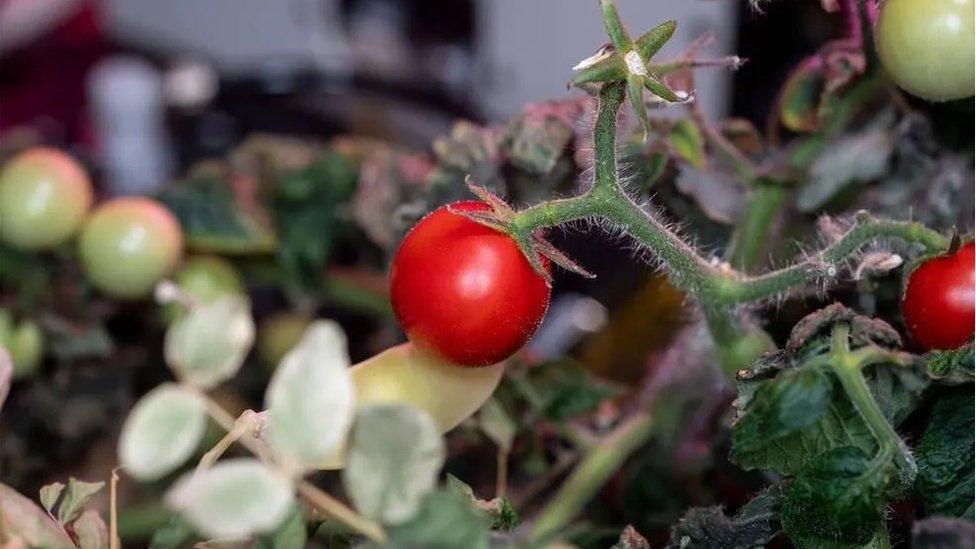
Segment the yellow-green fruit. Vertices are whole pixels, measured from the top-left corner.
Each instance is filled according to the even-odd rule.
[[[110,295],[121,298],[138,298],[150,294],[157,283],[170,273],[180,259],[183,249],[183,233],[178,221],[163,205],[151,199],[128,197],[111,200],[98,207],[83,226],[79,246],[81,263],[87,275],[97,288]]]
[[[447,432],[475,413],[490,397],[498,385],[504,372],[504,363],[475,368],[459,366],[444,362],[418,350],[411,343],[404,343],[387,350],[353,366],[351,371],[356,395],[356,407],[378,404],[404,404],[428,413],[442,432]],[[343,467],[343,460],[340,453],[322,464],[322,469],[336,469]]]
[[[312,321],[309,317],[294,312],[280,312],[269,316],[262,322],[258,331],[257,350],[258,356],[262,363],[270,370],[274,370],[284,356],[288,352],[297,345]]]
[[[44,351],[42,332],[36,323],[26,320],[15,326],[8,312],[0,310],[0,345],[7,349],[11,359],[13,368],[13,377],[17,379],[27,377],[36,372],[42,362]]]
[[[208,303],[221,296],[246,293],[244,283],[239,273],[229,261],[217,256],[197,256],[187,259],[173,276],[173,281],[179,286],[182,291],[199,303]],[[165,306],[163,314],[166,321],[170,322],[179,316],[182,306],[174,302]]]
[[[0,174],[0,237],[11,246],[26,251],[52,248],[70,239],[81,223],[92,204],[93,196],[91,183],[85,171],[73,158],[55,149],[35,148],[18,154],[5,166]]]
[[[942,101],[965,98],[974,95],[976,52],[974,44],[974,0],[887,0],[883,3],[875,32],[877,49],[883,65],[896,83],[911,94],[933,101]]]

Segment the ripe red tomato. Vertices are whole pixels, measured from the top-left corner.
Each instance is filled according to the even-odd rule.
[[[410,341],[420,348],[453,363],[466,366],[482,366],[496,363],[506,358],[523,346],[536,330],[548,307],[550,290],[544,279],[535,272],[515,243],[509,236],[450,212],[444,205],[417,223],[405,237],[394,257],[391,269],[391,298],[395,315]],[[451,205],[455,210],[486,211],[490,206],[478,201],[463,201]]]
[[[976,308],[976,268],[974,264],[974,244],[970,241],[953,254],[927,260],[910,274],[902,302],[903,316],[912,339],[922,348],[947,350],[957,348],[972,340],[976,326],[974,315]]]

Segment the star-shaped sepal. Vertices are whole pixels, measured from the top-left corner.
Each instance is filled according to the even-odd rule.
[[[577,71],[569,83],[570,87],[598,83],[626,83],[628,97],[646,137],[649,127],[643,93],[645,89],[666,102],[682,102],[689,99],[688,93],[671,90],[659,75],[655,74],[651,59],[672,37],[677,24],[674,20],[665,21],[633,41],[620,20],[616,7],[612,0],[601,0],[600,4],[607,33],[612,43],[603,46],[592,56],[582,61],[573,68]]]
[[[469,176],[466,180],[466,184],[470,191],[491,207],[491,211],[460,211],[447,206],[451,212],[508,235],[513,239],[534,270],[551,286],[552,278],[545,259],[567,270],[588,278],[595,278],[595,275],[573,261],[546,239],[541,230],[519,231],[513,223],[518,213],[502,199],[485,188],[474,183]]]

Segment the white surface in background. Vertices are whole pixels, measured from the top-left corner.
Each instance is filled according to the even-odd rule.
[[[479,94],[490,113],[501,116],[516,112],[526,102],[559,97],[565,93],[565,85],[572,75],[570,68],[608,42],[596,0],[491,0],[479,4],[481,20],[479,47],[487,68],[488,77]],[[679,21],[675,36],[658,55],[662,59],[679,53],[701,34],[712,30],[716,42],[703,53],[710,57],[734,53],[737,3],[729,1],[652,0],[616,0],[621,18],[634,39],[660,22],[670,19]],[[702,69],[696,73],[698,101],[702,101],[709,117],[716,118],[728,112],[731,72],[721,69]]]
[[[338,17],[338,0],[169,0],[103,0],[108,31],[118,38],[169,53],[200,56],[213,62],[222,74],[272,67],[281,69],[316,66],[334,70],[348,67],[349,53]],[[517,112],[524,103],[563,96],[573,66],[607,41],[596,0],[482,0],[476,4],[479,17],[474,80],[479,83],[475,94],[489,116],[499,119]],[[717,41],[707,54],[716,56],[731,53],[735,42],[735,1],[653,0],[617,0],[622,19],[635,37],[662,21],[671,18],[679,20],[676,36],[660,55],[677,54],[696,37],[711,29]],[[705,69],[698,72],[698,94],[710,117],[719,117],[727,111],[730,72],[720,69]]]
[[[91,115],[110,193],[114,195],[148,194],[158,190],[171,174],[173,163],[164,121],[164,107],[161,75],[155,68],[138,58],[123,56],[116,56],[101,60],[87,76],[87,83]]]

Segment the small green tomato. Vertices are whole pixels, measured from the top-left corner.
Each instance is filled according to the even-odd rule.
[[[36,323],[27,319],[16,325],[7,311],[0,310],[0,345],[8,351],[13,365],[13,379],[19,379],[31,376],[37,371],[41,364],[44,354],[44,344],[42,332]]]
[[[82,229],[79,247],[81,261],[87,275],[97,288],[109,295],[120,298],[139,298],[150,294],[157,282],[170,273],[180,258],[183,248],[183,233],[177,220],[163,205],[151,199],[129,197],[115,199],[105,203],[95,210]]]
[[[93,198],[92,186],[84,169],[71,157],[57,150],[48,148],[33,148],[17,155],[5,166],[0,174],[0,237],[11,246],[26,251],[49,249],[65,242],[73,235],[91,206]]]
[[[273,371],[284,356],[297,345],[313,320],[308,317],[298,313],[287,311],[270,315],[262,322],[258,331],[257,348],[258,357],[269,371]]]
[[[173,280],[180,288],[185,293],[196,301],[202,303],[208,303],[219,297],[227,295],[240,295],[246,292],[244,283],[239,273],[231,263],[225,259],[217,256],[197,256],[187,259],[173,276]],[[164,319],[169,323],[180,315],[181,305],[174,303],[166,305],[163,310]]]
[[[976,46],[974,42],[974,0],[885,0],[875,31],[877,49],[884,67],[898,85],[913,95],[932,101],[944,101],[964,98],[974,95],[974,64],[976,60]]]

